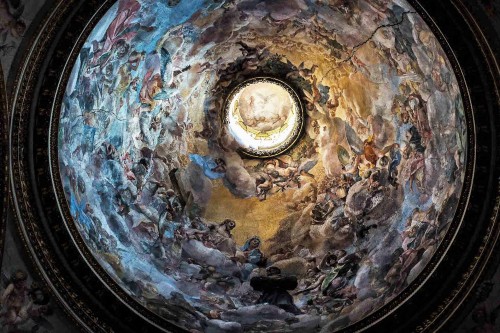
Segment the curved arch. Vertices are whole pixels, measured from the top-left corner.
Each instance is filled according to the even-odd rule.
[[[6,87],[5,87],[3,70],[0,63],[0,193],[2,193],[0,201],[0,268],[3,261],[3,257],[5,236],[7,219],[7,214],[9,198],[8,173],[8,142],[9,138],[8,133],[8,112]]]
[[[24,67],[32,66],[36,69],[34,75],[24,71],[16,95],[11,132],[12,176],[12,186],[15,196],[15,210],[32,256],[59,298],[79,321],[88,321],[87,328],[97,331],[113,328],[117,330],[132,331],[140,328],[145,332],[177,328],[151,313],[131,299],[105,275],[95,261],[88,260],[83,264],[80,249],[83,245],[82,240],[74,237],[61,227],[65,223],[55,205],[56,200],[49,169],[55,165],[50,161],[47,143],[50,139],[43,129],[49,126],[56,126],[51,112],[61,107],[60,99],[54,106],[53,93],[61,82],[61,75],[67,75],[62,66],[70,56],[69,65],[76,61],[75,54],[69,51],[74,47],[74,35],[87,34],[109,5],[110,1],[101,6],[94,2],[69,1],[67,6],[61,7],[53,14],[53,21],[40,36],[39,44],[33,46],[31,55]],[[449,239],[449,248],[438,249],[438,254],[444,256],[428,274],[418,281],[421,285],[394,302],[389,303],[379,311],[350,327],[345,331],[361,330],[374,327],[391,331],[430,329],[443,323],[450,312],[460,304],[455,295],[469,291],[474,282],[470,277],[477,272],[494,244],[498,230],[496,215],[499,207],[495,202],[498,190],[495,184],[487,181],[498,177],[498,169],[493,166],[497,158],[493,147],[496,143],[496,116],[492,111],[499,102],[494,100],[481,100],[484,90],[492,97],[496,92],[494,84],[497,80],[493,71],[484,60],[489,52],[481,45],[477,45],[476,34],[464,24],[467,20],[456,7],[448,13],[448,20],[438,20],[445,2],[440,2],[440,6],[422,1],[423,8],[416,2],[412,2],[425,17],[428,13],[444,33],[464,72],[465,79],[469,85],[474,114],[477,120],[469,132],[473,153],[477,153],[477,164],[472,166],[474,172],[467,181],[473,181],[471,197],[463,200],[459,209],[465,213],[464,224],[456,223]],[[460,39],[445,27],[453,19],[457,20],[464,36],[468,36],[467,45],[477,47],[476,51],[460,48]],[[482,78],[475,75],[477,69],[490,73],[492,77]],[[447,279],[442,275],[453,269],[457,278]],[[400,318],[409,318],[406,324],[392,320],[396,315]],[[445,304],[429,296],[439,294]],[[34,148],[31,152],[21,152],[26,145]],[[460,260],[460,255],[466,248],[469,255]],[[481,130],[481,137],[473,137],[476,130]],[[481,195],[486,191],[492,194],[485,199]],[[466,59],[474,59],[475,64],[469,64]],[[52,137],[50,142],[53,146],[57,141]],[[444,284],[448,287],[443,290],[437,290]],[[56,26],[63,27],[57,35]],[[75,24],[65,25],[71,19]],[[77,48],[83,46],[80,38]],[[431,318],[423,323],[422,318]],[[62,82],[67,81],[68,77],[63,77]],[[479,50],[486,52],[480,55]]]

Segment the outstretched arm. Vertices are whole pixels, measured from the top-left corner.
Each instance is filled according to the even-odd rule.
[[[307,288],[302,290],[300,290],[294,293],[294,295],[296,295],[307,292],[313,290],[317,288],[321,285],[324,280],[326,276],[327,275],[322,275],[314,284]]]

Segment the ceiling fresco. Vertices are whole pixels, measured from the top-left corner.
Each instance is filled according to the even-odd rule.
[[[47,0],[0,0],[0,64],[2,65],[4,78],[6,80],[9,74],[10,69],[22,39],[27,32],[36,16],[44,5]]]
[[[176,312],[178,324],[194,332],[335,331],[361,320],[402,292],[427,266],[453,219],[464,178],[466,131],[464,111],[458,83],[449,62],[436,37],[408,3],[401,0],[346,1],[308,0],[174,1],[128,0],[118,1],[97,24],[79,53],[67,86],[59,122],[59,167],[68,206],[86,246],[109,275],[137,301],[168,319]],[[274,148],[274,134],[297,135],[279,154],[247,154],[261,149],[260,138],[271,138],[264,148]],[[237,87],[256,78],[269,78],[259,86]],[[228,111],[232,122],[223,117]]]

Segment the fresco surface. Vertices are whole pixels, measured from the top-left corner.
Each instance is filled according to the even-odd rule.
[[[0,0],[0,64],[3,70],[5,81],[7,78],[16,53],[20,45],[21,41],[25,36],[35,17],[45,3],[45,0]]]
[[[459,87],[450,64],[436,37],[409,4],[401,0],[346,1],[308,0],[175,1],[127,0],[118,1],[98,23],[80,52],[66,89],[59,125],[59,154],[60,174],[72,217],[90,251],[113,279],[145,307],[194,332],[299,332],[334,331],[359,321],[394,298],[415,279],[431,259],[452,221],[462,188],[466,156],[465,119]],[[274,158],[258,159],[241,156],[238,141],[222,126],[221,115],[226,97],[237,84],[256,76],[277,77],[293,87],[301,97],[305,112],[305,131],[292,149]],[[275,110],[253,126],[262,127],[279,111]],[[252,121],[257,113],[242,112]]]

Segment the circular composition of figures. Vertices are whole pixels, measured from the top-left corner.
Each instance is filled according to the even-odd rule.
[[[242,152],[250,157],[271,157],[283,153],[293,145],[299,138],[303,125],[303,113],[299,98],[291,87],[282,82],[269,78],[257,78],[248,80],[236,87],[227,99],[223,117],[226,124],[228,133],[239,145]]]
[[[65,91],[59,122],[58,151],[60,174],[69,210],[85,244],[105,271],[130,295],[156,314],[177,313],[177,324],[194,332],[212,331],[251,332],[335,331],[362,320],[398,295],[415,280],[431,260],[454,217],[464,181],[466,154],[466,119],[459,85],[445,52],[428,26],[405,0],[338,1],[286,0],[180,1],[120,0],[101,18],[79,52]]]

